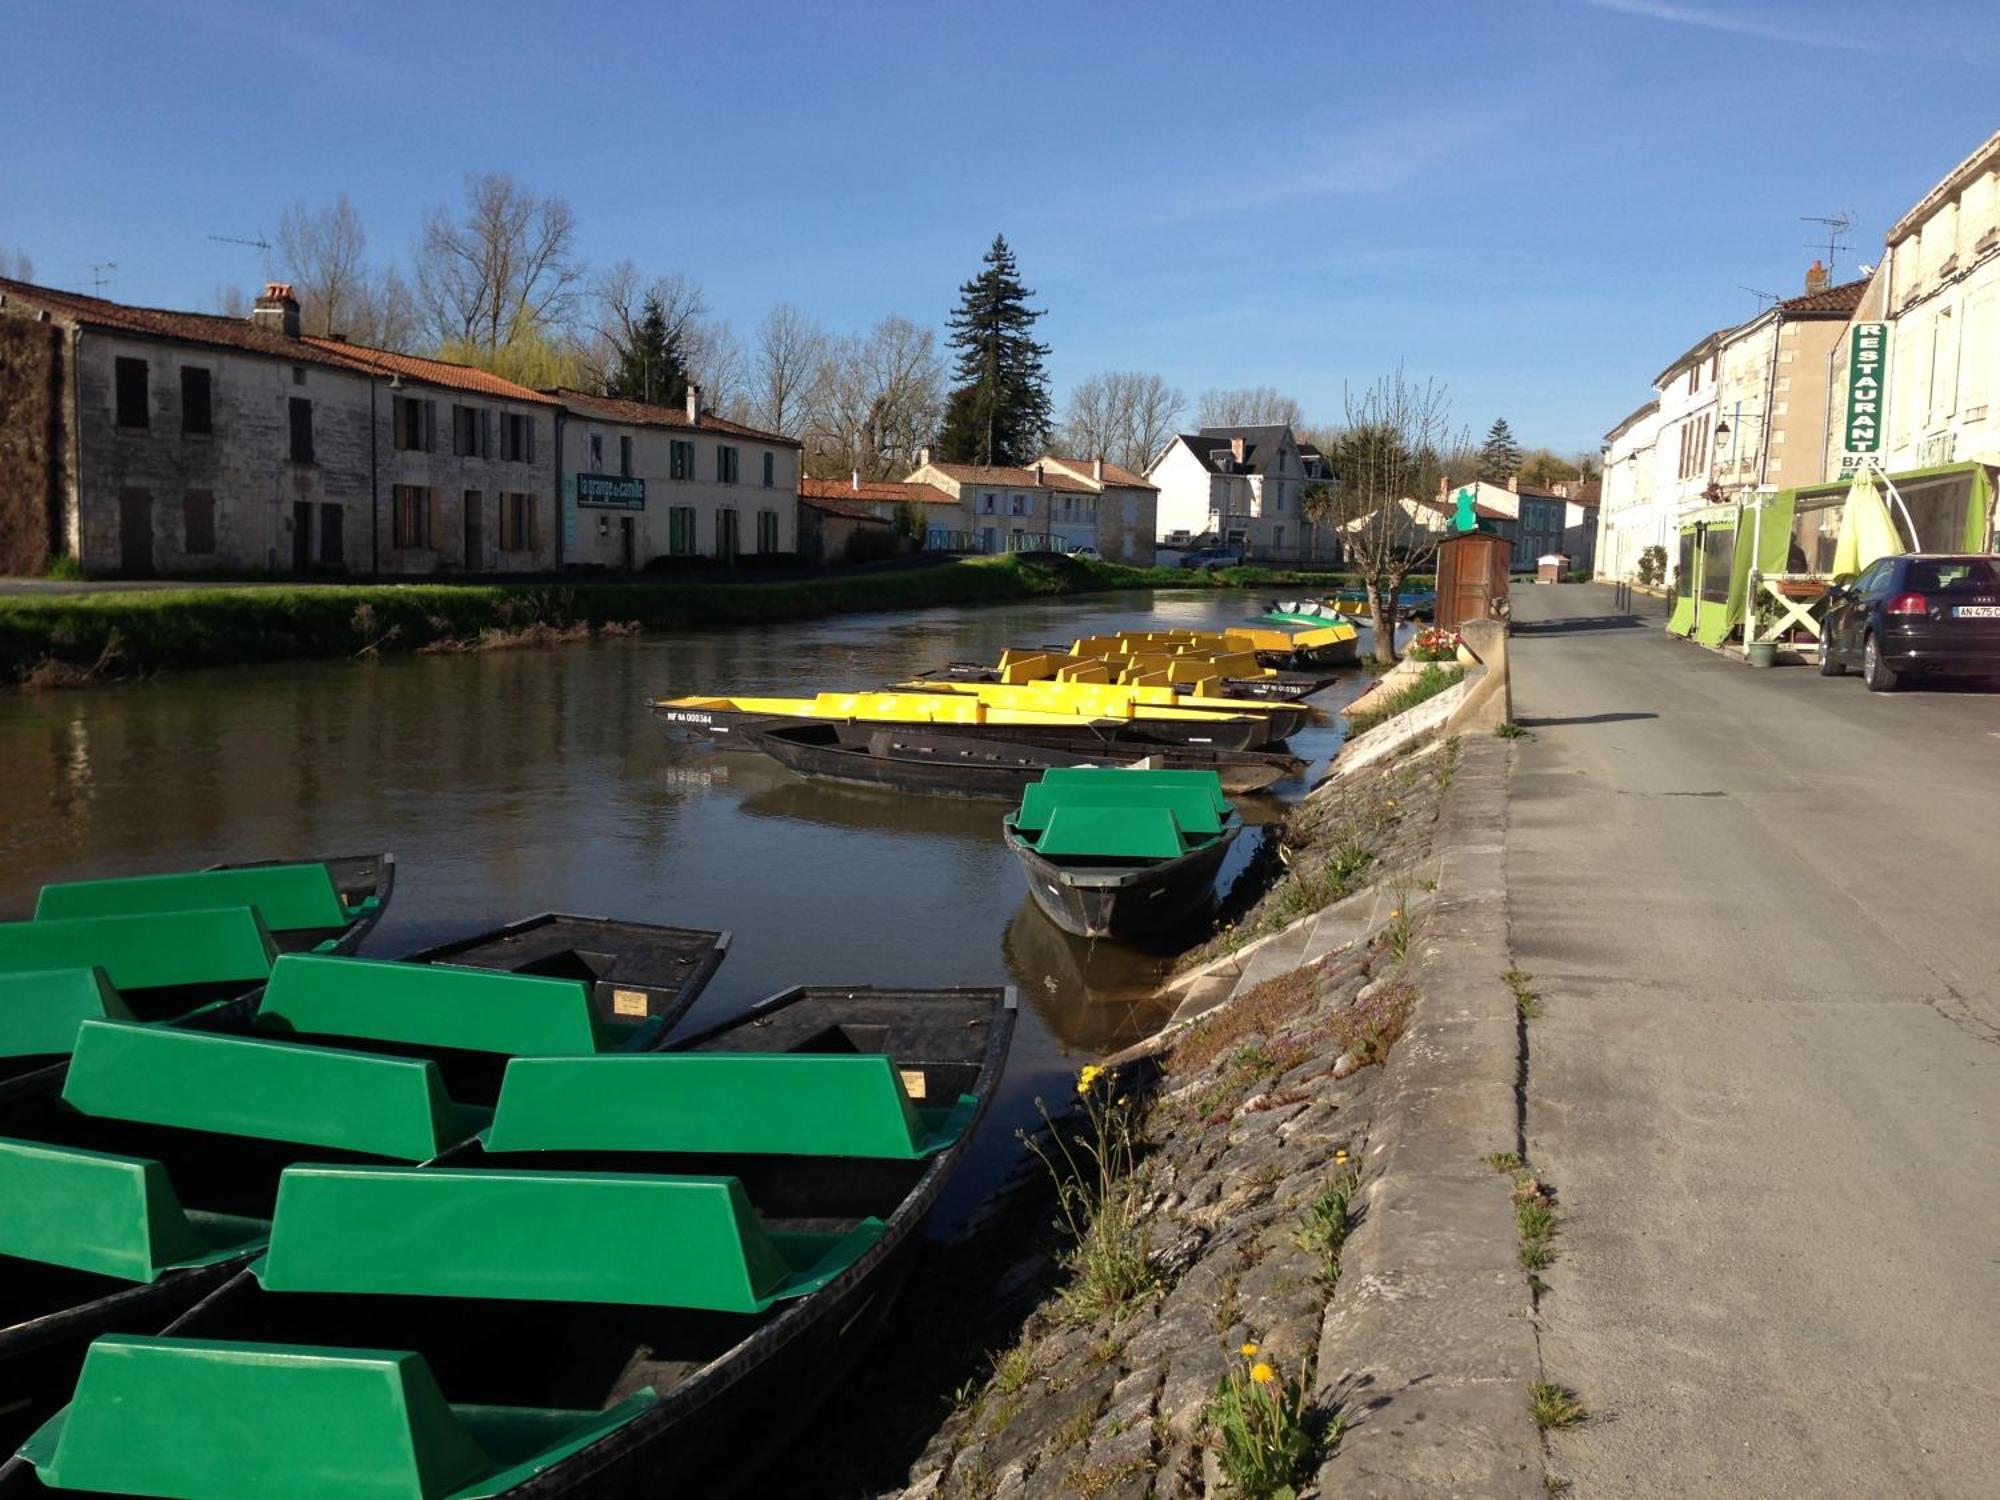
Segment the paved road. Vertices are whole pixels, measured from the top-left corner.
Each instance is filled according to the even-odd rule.
[[[1527,1136],[1531,1159],[1559,1191],[1566,1216],[1542,1306],[1544,1367],[1603,1416],[1552,1440],[1552,1467],[1581,1497],[2000,1496],[2000,696],[1936,691],[1883,696],[1797,667],[1757,673],[1635,622],[1613,620],[1608,589],[1571,586],[1525,590],[1517,602],[1515,714],[1536,736],[1519,744],[1507,836],[1511,946],[1546,1000],[1530,1034]]]

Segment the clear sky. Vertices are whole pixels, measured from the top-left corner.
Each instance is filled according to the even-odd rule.
[[[0,246],[28,252],[42,282],[88,290],[93,262],[116,261],[106,294],[144,304],[202,308],[219,282],[258,283],[259,254],[205,236],[270,237],[285,203],[351,194],[377,253],[403,260],[424,209],[457,195],[464,171],[500,170],[573,202],[587,257],[691,274],[742,334],[781,299],[844,331],[894,311],[938,326],[996,229],[1008,235],[1042,307],[1056,390],[1102,369],[1156,370],[1184,389],[1270,384],[1297,396],[1313,420],[1338,421],[1344,392],[1399,362],[1449,384],[1458,418],[1477,431],[1504,414],[1524,444],[1582,449],[1647,396],[1650,376],[1707,331],[1755,312],[1749,291],[1801,291],[1813,216],[1852,210],[1860,222],[1840,272],[1877,260],[1885,228],[2000,124],[1988,86],[2000,61],[2000,7],[1991,0],[1709,0],[1359,0],[1257,5],[918,0],[609,4],[330,0],[295,7],[234,0],[11,0],[1,9]]]

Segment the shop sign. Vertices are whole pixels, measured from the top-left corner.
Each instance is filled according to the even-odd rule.
[[[576,502],[578,506],[638,511],[645,508],[645,486],[643,478],[579,473],[576,477]]]
[[[1851,340],[1847,404],[1843,450],[1851,459],[1878,454],[1882,447],[1881,433],[1888,324],[1881,322],[1856,323]]]

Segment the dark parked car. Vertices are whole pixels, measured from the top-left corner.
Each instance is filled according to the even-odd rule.
[[[1927,675],[2000,677],[2000,558],[1986,555],[1911,554],[1882,559],[1863,571],[1852,583],[1832,589],[1824,625],[1820,672],[1835,677],[1856,665],[1871,691],[1890,691],[1909,678]]]
[[[1178,565],[1183,569],[1214,570],[1220,568],[1240,565],[1244,560],[1243,549],[1232,547],[1208,547],[1182,554]]]

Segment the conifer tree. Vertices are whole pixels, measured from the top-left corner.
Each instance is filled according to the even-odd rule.
[[[626,399],[664,405],[679,405],[685,402],[689,378],[678,337],[670,330],[662,303],[650,293],[643,304],[641,316],[632,326],[632,339],[620,352],[605,394]]]
[[[1522,453],[1505,418],[1496,418],[1486,436],[1479,453],[1478,479],[1490,483],[1503,484],[1520,469]]]
[[[1047,376],[1042,362],[1049,349],[1032,338],[1032,328],[1043,312],[1026,306],[1033,292],[1021,285],[1014,256],[1003,236],[997,236],[985,256],[981,274],[961,286],[961,302],[950,318],[951,344],[958,352],[954,375],[958,384],[951,394],[938,444],[942,461],[988,465],[1019,465],[1033,458],[1047,437],[1051,413]]]

